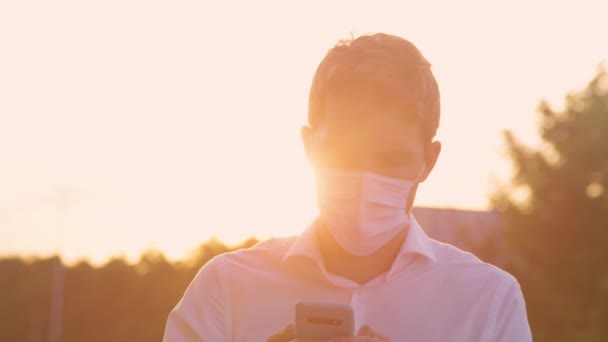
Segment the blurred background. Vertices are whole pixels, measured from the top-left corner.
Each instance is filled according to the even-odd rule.
[[[522,284],[535,341],[608,341],[608,77],[603,66],[608,56],[605,1],[389,1],[134,1],[0,1],[0,341],[160,341],[168,314],[200,267],[214,255],[251,246],[261,239],[298,234],[316,215],[312,177],[301,146],[299,128],[306,123],[308,92],[315,69],[327,50],[342,38],[377,32],[399,35],[415,43],[431,63],[442,94],[442,115],[438,138],[445,147],[434,172],[418,193],[416,215],[429,236],[458,246],[514,274]]]

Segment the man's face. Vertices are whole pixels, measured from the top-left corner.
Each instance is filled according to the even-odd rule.
[[[303,131],[303,138],[309,158],[314,167],[331,168],[350,170],[368,171],[390,177],[406,180],[414,180],[420,174],[421,179],[425,178],[434,165],[438,152],[434,154],[434,149],[439,148],[431,144],[425,144],[419,123],[408,121],[398,108],[381,106],[343,101],[328,101],[323,120],[314,131]]]

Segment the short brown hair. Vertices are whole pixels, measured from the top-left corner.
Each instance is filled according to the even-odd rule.
[[[314,76],[310,92],[308,118],[311,128],[317,126],[324,116],[323,107],[327,98],[342,96],[362,96],[369,100],[398,105],[404,108],[405,115],[411,115],[420,121],[424,138],[429,142],[435,135],[439,124],[440,110],[440,97],[437,83],[431,71],[431,65],[411,42],[396,36],[379,33],[354,39],[342,40],[329,51],[318,67]]]

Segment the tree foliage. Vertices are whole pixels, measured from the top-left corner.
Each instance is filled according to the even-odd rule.
[[[171,309],[175,306],[202,265],[217,255],[233,250],[252,246],[256,241],[252,239],[234,248],[229,248],[215,239],[202,245],[187,262],[171,263],[160,253],[153,251],[146,252],[136,264],[130,264],[119,258],[112,259],[100,267],[94,267],[85,262],[65,268],[64,281],[61,340],[66,342],[75,341],[142,341],[161,341],[166,320]],[[28,261],[16,258],[0,259],[0,341],[48,341],[51,310],[53,268],[59,260],[55,257]]]
[[[503,213],[510,262],[508,268],[520,281],[527,301],[529,316],[536,341],[608,341],[608,76],[601,66],[597,75],[583,90],[566,95],[564,110],[555,110],[546,101],[539,105],[540,120],[539,133],[543,143],[539,148],[532,148],[520,143],[512,133],[507,132],[505,140],[515,171],[511,184],[498,192],[494,199],[494,206]],[[523,201],[514,194],[527,193]]]

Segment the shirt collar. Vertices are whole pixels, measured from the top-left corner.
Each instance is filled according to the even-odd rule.
[[[434,252],[432,240],[428,237],[415,218],[413,214],[409,214],[410,224],[408,233],[397,258],[399,258],[405,255],[414,254],[418,254],[426,257],[434,262],[438,262]]]
[[[435,262],[437,261],[433,248],[432,241],[425,233],[413,215],[409,215],[410,220],[409,231],[400,250],[393,266],[398,266],[400,260],[405,256],[414,254],[421,255]],[[325,269],[317,239],[316,230],[318,226],[317,219],[310,224],[299,237],[297,237],[284,256],[284,261],[295,256],[299,256],[311,259],[314,263],[322,269]]]
[[[299,256],[311,259],[319,266],[324,269],[324,267],[316,233],[317,226],[317,220],[316,220],[309,224],[302,234],[296,238],[285,254],[284,259],[285,261],[295,256]]]

